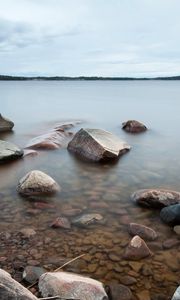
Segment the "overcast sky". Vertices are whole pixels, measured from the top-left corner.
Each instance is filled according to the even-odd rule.
[[[90,76],[94,75],[101,76],[151,76],[180,75],[180,0],[0,0],[0,74],[21,75],[50,75],[77,76],[81,75]]]

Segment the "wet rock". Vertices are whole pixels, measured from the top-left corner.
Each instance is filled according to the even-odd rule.
[[[146,257],[151,256],[152,254],[150,250],[143,239],[136,235],[137,236],[133,237],[125,251],[124,258],[130,260],[139,260]]]
[[[120,257],[114,253],[109,253],[108,255],[109,259],[115,262],[119,262],[120,261]]]
[[[37,281],[42,274],[46,272],[46,270],[40,267],[28,266],[26,266],[23,272],[23,276],[22,274],[24,280],[25,280],[29,283],[33,283]]]
[[[126,152],[130,149],[129,145],[112,134],[106,131],[99,129],[81,129],[81,130],[77,132],[72,140],[68,145],[68,149],[73,152],[89,160],[95,161],[96,162],[104,160],[116,159],[117,158],[122,154]]]
[[[51,194],[56,192],[60,190],[60,189],[59,185],[55,182],[53,178],[52,178],[48,175],[38,170],[33,170],[25,175],[19,182],[17,189],[17,191],[21,194],[25,196],[37,195],[46,194]]]
[[[138,291],[137,296],[138,300],[151,300],[150,294],[148,290],[144,290],[139,292]]]
[[[27,149],[26,149],[25,148],[23,157],[30,156],[37,156],[38,154],[38,152],[34,150],[29,149],[31,150]]]
[[[132,292],[131,291],[127,286],[120,284],[112,283],[114,284],[110,284],[110,295],[112,300],[132,300],[133,298]]]
[[[20,149],[20,148],[13,144],[12,143],[1,140],[0,141],[0,163],[8,161],[15,160],[23,156],[23,150]]]
[[[129,233],[134,236],[137,235],[141,237],[141,238],[146,240],[151,241],[155,240],[157,237],[157,233],[152,229],[146,226],[140,224],[134,223],[130,223],[129,226]]]
[[[11,131],[14,126],[14,123],[8,119],[6,118],[4,118],[0,113],[0,132],[2,132]]]
[[[99,214],[93,213],[91,214],[84,214],[72,220],[72,224],[79,226],[85,227],[87,226],[101,222],[103,220],[103,216]]]
[[[38,298],[33,295],[29,290],[24,287],[19,283],[13,279],[12,278],[9,273],[1,269],[0,270],[0,299],[3,300],[38,300]]]
[[[135,272],[139,272],[143,265],[143,263],[139,262],[138,262],[132,261],[134,262],[129,262],[129,264],[131,267]]]
[[[55,205],[50,203],[44,202],[34,202],[33,204],[36,209],[51,209],[55,208]]]
[[[135,279],[134,277],[127,275],[126,275],[122,277],[121,278],[120,280],[122,284],[127,285],[132,285],[136,283],[137,283],[136,277]]]
[[[174,238],[170,239],[169,239],[163,242],[163,245],[164,249],[169,249],[175,247],[176,247],[180,244],[180,240],[178,240]]]
[[[63,217],[57,217],[52,223],[50,226],[54,228],[62,228],[69,229],[71,228],[71,224],[67,218]]]
[[[43,297],[54,296],[58,296],[65,299],[94,300],[108,300],[108,297],[103,287],[102,283],[96,280],[76,274],[65,272],[57,272],[51,273],[49,272],[42,275],[39,280],[39,289]]]
[[[24,229],[20,230],[20,232],[23,236],[25,238],[30,238],[36,235],[36,231],[34,229],[30,228],[22,228]]]
[[[131,198],[134,201],[138,204],[145,207],[150,208],[159,208],[175,204],[180,203],[180,192],[170,190],[158,189],[146,189],[142,190],[139,190],[132,194]]]
[[[180,285],[176,290],[171,300],[180,300]]]
[[[62,210],[62,214],[65,216],[74,216],[79,215],[82,211],[82,209],[74,208],[75,209],[71,208],[73,209],[68,209]]]
[[[122,130],[123,128],[126,132],[133,133],[139,133],[143,132],[147,130],[147,127],[142,123],[138,121],[134,120],[129,120],[123,123],[122,124]]]
[[[180,235],[180,225],[175,225],[177,226],[173,226],[175,227],[173,228],[175,233],[178,235]]]
[[[176,205],[171,205],[162,209],[160,213],[160,216],[163,221],[164,222],[168,224],[176,225],[180,225],[180,204],[174,204]]]

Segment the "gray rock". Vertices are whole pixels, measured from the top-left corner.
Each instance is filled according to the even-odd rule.
[[[111,284],[110,285],[110,290],[111,298],[114,300],[132,300],[133,298],[133,296],[131,290],[126,286],[121,284],[113,283]]]
[[[162,207],[180,203],[180,192],[175,191],[171,190],[159,189],[145,189],[143,190],[139,190],[132,194],[131,198],[134,201],[138,204],[145,207],[152,208],[160,208]]]
[[[168,224],[176,225],[180,225],[180,204],[174,204],[176,205],[171,205],[162,209],[160,213],[160,216],[163,221],[164,222]]]
[[[138,121],[134,120],[129,120],[123,123],[122,124],[122,129],[123,129],[128,132],[131,133],[139,133],[143,132],[147,130],[147,127],[142,123]]]
[[[136,235],[137,236],[133,237],[125,251],[124,258],[130,260],[139,260],[146,257],[151,256],[152,254],[150,250],[143,239]]]
[[[30,266],[26,266],[23,272],[23,279],[27,281],[27,282],[32,284],[33,283],[37,281],[41,275],[45,273],[46,271],[46,270],[40,267]]]
[[[39,289],[43,297],[54,296],[59,296],[60,298],[67,299],[91,300],[108,300],[108,297],[103,287],[102,283],[94,279],[67,272],[49,272],[42,275],[39,280]]]
[[[180,300],[180,285],[176,290],[171,300]]]
[[[99,214],[95,213],[91,213],[93,214],[84,214],[75,218],[72,220],[72,224],[79,226],[85,227],[90,225],[98,223],[103,221],[103,216]]]
[[[29,290],[24,287],[19,283],[12,278],[9,273],[1,269],[0,270],[0,299],[3,300],[38,300],[38,298],[33,295]]]
[[[18,187],[17,185],[17,190],[20,194],[29,196],[32,195],[51,194],[56,192],[60,190],[60,189],[59,185],[55,182],[53,178],[52,178],[48,175],[38,170],[33,170],[25,175],[19,182]]]
[[[54,228],[60,228],[69,229],[71,228],[71,224],[69,220],[65,217],[57,217],[52,223],[50,226]]]
[[[151,241],[155,240],[157,237],[157,233],[152,229],[146,226],[140,224],[134,223],[130,223],[129,226],[129,233],[134,236],[137,235],[141,237],[141,238],[146,240]]]
[[[2,132],[11,131],[14,126],[14,123],[8,119],[6,118],[4,118],[0,113],[0,132]]]
[[[116,159],[117,158],[122,154],[126,152],[130,149],[129,145],[112,134],[106,131],[99,129],[81,129],[81,130],[77,132],[72,140],[68,145],[68,149],[82,157],[96,162],[104,160]]]
[[[23,150],[20,149],[20,148],[13,144],[12,143],[1,140],[0,141],[0,163],[3,162],[4,162],[17,159],[23,156]]]

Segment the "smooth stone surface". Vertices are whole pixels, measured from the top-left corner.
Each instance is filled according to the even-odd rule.
[[[171,205],[162,209],[160,213],[160,216],[163,221],[164,222],[168,224],[176,225],[180,225],[180,204],[174,204],[176,205]]]
[[[50,226],[54,228],[62,228],[69,229],[71,228],[71,224],[67,218],[63,217],[57,217],[52,223]]]
[[[22,274],[23,279],[27,281],[27,282],[32,284],[33,283],[37,281],[42,274],[46,272],[46,270],[40,267],[30,266],[26,266],[23,272],[23,276]]]
[[[129,120],[123,123],[122,124],[122,130],[123,128],[126,132],[133,133],[139,133],[143,132],[147,130],[147,127],[142,123],[138,121],[134,120]]]
[[[0,141],[0,163],[3,162],[14,160],[19,158],[23,156],[23,150],[21,149],[17,146],[9,142],[8,142],[1,140]]]
[[[73,152],[89,160],[91,160],[97,162],[102,160],[106,160],[115,159],[119,157],[122,154],[130,150],[130,146],[125,142],[121,140],[117,137],[109,132],[99,129],[81,129],[81,130],[77,132],[72,140],[68,145],[68,149]]]
[[[99,214],[93,213],[91,214],[84,214],[75,218],[72,220],[72,224],[79,226],[83,226],[84,227],[94,224],[101,222],[103,220],[103,216]]]
[[[34,150],[30,149],[24,149],[24,153],[23,157],[32,156],[37,156],[38,154],[38,152]]]
[[[17,189],[18,192],[23,195],[28,196],[33,195],[50,194],[54,193],[60,190],[60,189],[59,185],[55,182],[53,178],[43,172],[42,172],[38,170],[33,170],[25,175],[19,182]]]
[[[29,290],[24,287],[19,283],[12,278],[9,273],[1,269],[0,268],[0,299],[3,300],[37,300],[38,298],[33,295]]]
[[[145,207],[150,208],[160,208],[162,207],[180,203],[180,192],[175,191],[171,190],[159,189],[145,189],[143,190],[139,190],[132,194],[131,198],[134,201],[138,204]]]
[[[111,299],[116,300],[131,300],[133,297],[132,293],[130,289],[124,285],[120,284],[113,283],[108,287],[110,287],[110,291]]]
[[[76,274],[65,272],[49,272],[42,275],[39,280],[39,289],[43,297],[48,297],[49,295],[54,296],[59,296],[64,299],[68,299],[91,300],[108,300],[108,297],[103,287],[102,283],[96,280]]]
[[[11,131],[14,126],[14,123],[10,120],[4,117],[0,114],[0,132],[2,132]]]
[[[180,285],[176,290],[171,300],[180,300]]]
[[[128,260],[139,260],[146,257],[151,256],[152,254],[150,250],[143,239],[136,235],[137,236],[133,237],[125,251],[124,258]]]
[[[175,225],[173,229],[174,231],[177,235],[180,235],[180,225],[176,225],[176,227]]]
[[[141,238],[146,240],[151,241],[155,240],[157,237],[157,233],[152,229],[146,226],[140,224],[134,223],[130,223],[129,226],[129,233],[134,236],[137,235],[141,237]]]

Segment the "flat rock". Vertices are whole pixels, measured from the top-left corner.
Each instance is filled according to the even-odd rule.
[[[25,175],[19,182],[18,186],[17,187],[17,191],[21,194],[27,196],[37,195],[46,194],[52,194],[60,190],[60,189],[59,185],[55,182],[53,178],[52,178],[48,175],[38,170],[33,170]]]
[[[131,198],[134,201],[138,204],[145,207],[150,208],[160,208],[162,207],[180,203],[180,192],[175,191],[171,190],[161,189],[145,189],[143,190],[139,190],[132,194]]]
[[[0,141],[0,163],[3,162],[14,160],[19,158],[23,156],[23,150],[21,149],[17,146],[9,142],[8,142],[1,140]]]
[[[29,290],[24,287],[19,283],[12,278],[9,273],[1,269],[0,270],[0,299],[3,300],[38,300],[38,298],[33,295]]]
[[[157,237],[157,233],[152,229],[146,226],[140,224],[134,223],[130,223],[129,226],[129,233],[133,236],[137,235],[141,237],[141,238],[146,240],[151,241],[155,240]]]
[[[180,285],[176,290],[171,300],[180,300]]]
[[[164,222],[168,224],[176,225],[180,225],[180,204],[174,204],[176,205],[171,205],[162,209],[160,213],[160,216],[163,221]]]
[[[37,281],[41,275],[45,273],[47,271],[44,268],[32,266],[26,266],[24,270],[22,275],[23,279],[27,281],[27,282],[32,284],[33,283]]]
[[[97,162],[99,161],[106,160],[116,159],[122,154],[130,150],[130,146],[125,142],[119,139],[119,138],[112,134],[106,131],[99,129],[80,129],[82,130],[78,131],[68,145],[68,149],[73,152],[84,158]]]
[[[71,224],[69,220],[65,217],[57,217],[52,223],[50,226],[54,228],[60,228],[69,229],[71,228]]]
[[[43,297],[54,296],[59,296],[60,298],[67,299],[91,300],[108,300],[108,297],[103,287],[102,283],[94,279],[67,272],[49,272],[42,275],[39,280],[39,289]]]
[[[11,131],[14,126],[14,123],[10,120],[4,117],[0,114],[0,132],[2,132]]]
[[[133,133],[139,133],[143,132],[147,130],[147,127],[142,123],[138,121],[134,120],[129,120],[123,123],[122,124],[122,130],[123,128],[126,132]]]
[[[95,213],[91,213],[93,214],[84,214],[75,218],[72,220],[72,224],[79,226],[85,227],[87,226],[101,222],[103,220],[103,216],[99,214]]]
[[[130,260],[139,260],[146,257],[151,256],[152,254],[150,250],[143,239],[136,235],[137,236],[133,237],[125,251],[124,258]]]
[[[111,299],[116,300],[129,300],[133,299],[133,296],[131,291],[127,286],[120,284],[113,283],[108,287],[110,287],[110,291]]]

